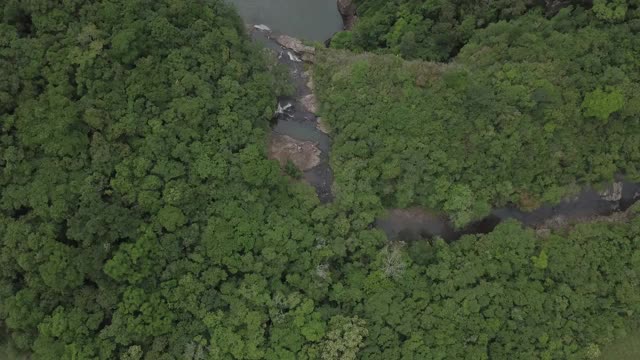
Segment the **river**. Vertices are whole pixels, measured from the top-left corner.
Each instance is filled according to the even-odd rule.
[[[272,137],[282,136],[297,141],[311,143],[320,151],[320,161],[318,165],[303,171],[303,179],[314,187],[320,200],[326,203],[333,199],[331,188],[333,176],[329,163],[329,153],[331,146],[330,136],[318,129],[318,118],[303,105],[301,99],[311,94],[309,72],[305,71],[305,63],[299,61],[300,55],[286,49],[279,45],[276,40],[279,35],[287,35],[306,41],[324,42],[343,27],[342,19],[337,10],[336,0],[229,0],[237,9],[250,29],[253,39],[272,51],[277,55],[279,63],[288,69],[290,80],[295,88],[295,94],[291,97],[278,99],[279,106],[288,110],[278,114],[275,124],[272,129]],[[290,148],[309,148],[292,144]],[[261,30],[252,27],[257,24]]]
[[[617,195],[612,195],[614,185],[607,186],[603,192],[590,187],[585,188],[578,194],[562,201],[558,204],[547,204],[531,211],[524,211],[514,206],[510,206],[494,209],[488,216],[461,229],[455,229],[447,217],[441,214],[418,208],[388,210],[387,215],[376,220],[376,226],[384,231],[390,240],[413,241],[426,238],[440,237],[448,241],[453,241],[465,234],[489,233],[501,222],[508,219],[515,219],[527,226],[535,228],[554,227],[561,227],[572,223],[592,220],[597,217],[606,216],[625,211],[640,198],[640,184],[624,181],[620,181],[615,183],[618,188]]]
[[[288,56],[287,51],[274,40],[283,33],[304,40],[323,42],[343,28],[342,19],[337,10],[336,0],[228,0],[235,5],[247,25],[265,25],[270,31],[251,30],[253,39],[278,54],[278,61],[289,70],[290,80],[295,88],[295,95],[290,98],[281,98],[277,100],[282,108],[291,105],[288,110],[278,115],[272,130],[272,136],[287,136],[298,141],[313,143],[321,152],[319,164],[303,172],[304,179],[315,188],[320,200],[325,203],[333,200],[331,189],[333,177],[329,162],[331,143],[330,136],[317,129],[317,117],[303,106],[299,99],[313,93],[308,85],[309,79],[304,63]],[[451,242],[466,234],[491,232],[502,220],[515,219],[530,227],[540,228],[554,222],[568,223],[587,220],[599,216],[606,216],[628,209],[640,196],[640,185],[618,178],[619,196],[614,199],[608,199],[595,189],[588,187],[575,196],[554,205],[544,205],[532,211],[523,211],[514,206],[495,208],[487,217],[460,229],[455,229],[445,215],[418,208],[388,210],[386,215],[377,219],[375,225],[386,233],[389,240],[405,240],[409,241],[426,238],[439,237]]]

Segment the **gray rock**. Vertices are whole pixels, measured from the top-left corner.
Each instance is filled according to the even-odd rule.
[[[295,52],[301,54],[315,54],[315,48],[313,47],[304,45],[301,40],[292,37],[287,35],[281,35],[276,38],[276,42],[282,46]]]
[[[352,0],[337,0],[338,11],[339,11],[342,16],[354,16],[356,13],[356,5],[354,1]]]
[[[271,29],[267,26],[263,24],[257,24],[259,25],[254,25],[253,28],[257,30],[267,32],[271,32]]]
[[[316,167],[320,162],[321,150],[313,143],[309,141],[301,141],[286,135],[275,134],[271,138],[269,148],[269,157],[278,161],[281,166],[285,166],[289,160],[301,171],[305,171]]]
[[[609,201],[616,202],[621,200],[622,196],[623,185],[622,182],[614,182],[611,187],[600,193],[600,195],[603,200]]]
[[[315,55],[310,53],[303,53],[302,56],[302,60],[308,63],[315,63]]]
[[[303,80],[304,79],[306,79],[306,85],[309,89],[313,91],[314,87],[314,83],[313,78],[311,71],[306,71],[302,73]]]
[[[317,113],[318,109],[318,105],[317,100],[314,94],[310,94],[305,96],[300,99],[300,102],[308,112],[315,114]]]
[[[343,21],[344,29],[348,30],[352,29],[357,19],[356,10],[356,5],[354,0],[337,0],[337,4],[338,10],[341,15]]]

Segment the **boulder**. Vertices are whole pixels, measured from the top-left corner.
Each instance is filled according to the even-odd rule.
[[[321,150],[313,143],[309,141],[300,141],[286,135],[275,134],[271,136],[269,148],[269,157],[278,161],[281,166],[285,166],[289,160],[299,169],[303,171],[309,170],[317,166],[320,162]]]
[[[302,59],[304,62],[311,63],[315,63],[315,55],[310,53],[303,53],[302,55]]]
[[[354,16],[356,13],[356,5],[354,0],[337,0],[337,2],[338,10],[343,17],[348,16]]]
[[[300,102],[308,112],[315,114],[317,113],[318,109],[318,105],[317,100],[314,94],[310,94],[305,96],[300,99]]]
[[[608,188],[604,191],[600,193],[601,198],[604,200],[609,201],[616,202],[621,200],[622,196],[623,185],[622,182],[614,182],[611,187]]]
[[[337,4],[338,10],[341,15],[343,22],[343,26],[346,31],[352,29],[357,19],[356,10],[356,5],[354,0],[337,0]]]
[[[271,30],[267,25],[261,24],[257,24],[259,25],[254,25],[253,28],[260,31],[267,32],[271,32]]]
[[[276,42],[285,48],[292,50],[299,54],[315,54],[315,48],[313,47],[304,45],[301,40],[295,38],[287,35],[281,35],[276,38]]]

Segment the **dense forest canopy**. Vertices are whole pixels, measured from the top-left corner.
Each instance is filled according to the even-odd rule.
[[[275,163],[265,158],[265,130],[275,106],[277,85],[259,52],[244,34],[244,26],[235,13],[220,1],[3,1],[2,43],[0,237],[3,240],[0,260],[0,314],[17,347],[32,350],[38,359],[171,359],[206,350],[224,358],[283,358],[284,346],[270,346],[266,338],[287,339],[299,350],[305,343],[302,334],[318,342],[329,319],[320,319],[313,301],[323,287],[313,280],[313,268],[333,251],[327,250],[315,260],[309,251],[315,247],[316,237],[330,235],[322,223],[312,227],[311,214],[316,204],[309,189],[288,185]],[[295,328],[288,325],[288,319],[297,319]],[[316,214],[314,224],[328,215]]]
[[[556,202],[585,185],[611,181],[616,173],[622,173],[633,179],[639,179],[640,147],[640,70],[637,59],[640,52],[640,22],[610,23],[597,20],[589,9],[568,7],[549,20],[538,11],[532,11],[513,21],[500,21],[474,33],[453,61],[446,64],[420,61],[407,62],[393,55],[354,55],[342,52],[325,52],[316,71],[325,118],[336,131],[333,160],[341,188],[356,188],[364,195],[376,195],[385,206],[401,207],[416,204],[448,212],[460,226],[486,214],[492,206],[515,203],[525,208],[537,207],[543,202]]]
[[[640,2],[636,0],[495,0],[491,1],[469,0],[356,0],[360,17],[353,32],[341,32],[333,41],[334,46],[360,51],[372,51],[399,54],[408,59],[418,58],[426,60],[443,61],[454,57],[458,52],[474,35],[476,31],[498,21],[515,19],[529,12],[543,13],[550,18],[561,9],[570,5],[591,10],[589,15],[592,19],[606,23],[637,22],[640,17]]]
[[[618,170],[637,177],[638,150],[638,24],[632,21],[637,1],[594,1],[593,10],[568,8],[549,20],[539,11],[514,10],[509,22],[478,25],[453,63],[407,62],[394,55],[356,55],[346,52],[322,51],[314,71],[323,111],[336,132],[331,161],[336,172],[335,203],[321,204],[311,188],[287,176],[266,154],[268,130],[278,97],[286,88],[275,74],[279,73],[246,34],[244,24],[222,0],[177,1],[173,0],[0,0],[0,341],[0,357],[21,351],[34,359],[68,360],[103,359],[145,360],[170,359],[596,359],[604,346],[640,324],[640,210],[637,206],[619,218],[550,231],[535,231],[507,221],[486,235],[468,235],[450,245],[437,238],[412,243],[392,242],[370,225],[384,205],[403,206],[415,203],[443,209],[461,224],[483,213],[492,204],[508,201],[531,202],[560,198],[571,185],[607,179]],[[474,2],[431,0],[419,5],[436,12]],[[380,14],[372,0],[370,10],[362,3],[362,27]],[[416,44],[417,59],[441,59],[427,54]],[[593,13],[612,10],[612,19],[601,19]],[[384,44],[374,43],[380,52],[396,52]],[[496,14],[485,22],[506,18]]]

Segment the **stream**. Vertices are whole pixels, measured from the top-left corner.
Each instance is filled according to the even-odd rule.
[[[526,226],[534,228],[544,228],[563,227],[572,223],[592,220],[596,218],[624,212],[640,198],[640,184],[620,180],[599,191],[591,187],[585,188],[578,194],[562,201],[558,204],[541,206],[532,211],[525,211],[514,206],[510,206],[494,209],[488,216],[461,229],[455,229],[446,216],[419,208],[399,209],[388,210],[387,215],[376,220],[376,226],[384,231],[390,240],[413,241],[427,238],[440,237],[447,241],[454,241],[466,234],[485,234],[491,232],[500,222],[514,218]]]
[[[319,198],[324,203],[332,201],[331,185],[334,179],[329,164],[330,136],[318,128],[318,118],[304,103],[303,98],[313,94],[310,84],[310,76],[300,55],[277,42],[278,36],[285,34],[299,39],[322,42],[332,37],[343,25],[335,0],[228,0],[235,6],[247,24],[252,38],[276,54],[279,63],[286,67],[295,90],[294,97],[278,99],[279,112],[271,135],[270,156],[283,163],[283,158],[295,158],[294,164],[302,170],[304,180],[314,187]],[[599,191],[589,186],[581,192],[554,205],[546,204],[532,211],[523,211],[512,205],[494,209],[488,216],[461,229],[455,229],[445,215],[420,208],[398,209],[389,209],[386,215],[377,219],[374,225],[385,232],[389,240],[413,241],[427,238],[440,237],[447,241],[453,241],[466,234],[485,233],[491,232],[501,221],[515,219],[532,228],[555,227],[623,212],[640,198],[640,184],[628,182],[618,177],[616,182]],[[278,147],[274,150],[274,138]]]
[[[298,53],[281,45],[278,41],[279,36],[284,35],[292,36],[298,39],[322,42],[343,28],[342,19],[337,10],[336,0],[230,0],[242,16],[254,41],[258,42],[275,53],[279,63],[288,69],[290,80],[295,89],[293,97],[278,98],[278,106],[281,110],[276,115],[276,121],[271,134],[270,157],[280,160],[282,165],[289,159],[301,170],[304,180],[314,187],[320,200],[324,203],[334,200],[331,190],[333,176],[329,163],[329,155],[331,144],[330,136],[319,129],[317,116],[309,110],[301,100],[308,96],[313,96],[310,73],[306,72],[302,54]]]

